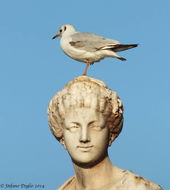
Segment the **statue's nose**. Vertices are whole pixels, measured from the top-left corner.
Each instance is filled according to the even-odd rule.
[[[88,128],[86,127],[82,127],[80,135],[80,140],[79,138],[80,142],[85,143],[90,142],[89,133],[88,132]]]

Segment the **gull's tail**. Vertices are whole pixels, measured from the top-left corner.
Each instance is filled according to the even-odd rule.
[[[113,45],[115,46],[111,48],[112,51],[117,52],[123,51],[126,50],[137,47],[139,45],[137,44],[115,44],[117,45]]]

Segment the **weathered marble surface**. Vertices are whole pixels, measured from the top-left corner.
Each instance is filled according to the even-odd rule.
[[[75,171],[75,175],[67,181],[58,190],[137,190],[162,190],[160,186],[133,173],[129,171],[118,168],[111,163],[108,154],[108,148],[120,133],[123,126],[123,105],[117,94],[109,89],[104,82],[84,76],[80,76],[69,83],[64,87],[64,89],[56,94],[49,103],[48,112],[49,125],[53,134],[57,139],[65,148],[68,152],[72,160],[73,166]]]
[[[88,77],[84,76],[80,76],[67,84],[62,91],[58,92],[52,99],[49,104],[48,111],[49,125],[55,137],[62,143],[63,139],[63,122],[66,115],[71,110],[77,108],[77,107],[82,108],[88,108],[96,110],[98,112],[102,113],[105,118],[107,118],[106,124],[114,135],[110,137],[112,142],[116,136],[117,137],[121,131],[123,124],[123,108],[122,103],[118,96],[117,96],[116,92],[111,91],[103,81],[98,80]]]

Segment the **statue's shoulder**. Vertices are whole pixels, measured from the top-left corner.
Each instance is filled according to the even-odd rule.
[[[74,186],[75,182],[75,176],[72,177],[65,182],[62,186],[57,189],[58,190],[70,190],[75,188],[71,188]]]
[[[154,183],[149,180],[145,179],[142,177],[128,170],[125,170],[121,172],[123,172],[123,176],[122,176],[120,181],[116,184],[116,187],[121,190],[128,190],[126,189],[135,190],[163,190],[163,188],[159,185]],[[56,190],[70,190],[74,189],[75,185],[75,176],[74,176],[69,179],[58,189]],[[110,189],[114,188],[114,190],[115,190],[115,185],[114,186],[110,188]]]
[[[145,179],[142,177],[128,170],[124,170],[124,174],[122,182],[122,184],[123,182],[126,187],[127,185],[127,189],[131,189],[140,190],[163,190],[161,186],[152,182],[149,180]]]

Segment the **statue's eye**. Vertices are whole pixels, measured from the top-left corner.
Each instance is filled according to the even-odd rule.
[[[78,125],[75,125],[71,126],[71,128],[79,128],[79,126]]]
[[[70,133],[71,132],[75,132],[79,131],[80,127],[81,126],[74,124],[76,125],[71,125],[69,128]]]
[[[64,32],[66,30],[66,26],[64,26]]]
[[[62,33],[62,29],[60,29],[59,32]]]

